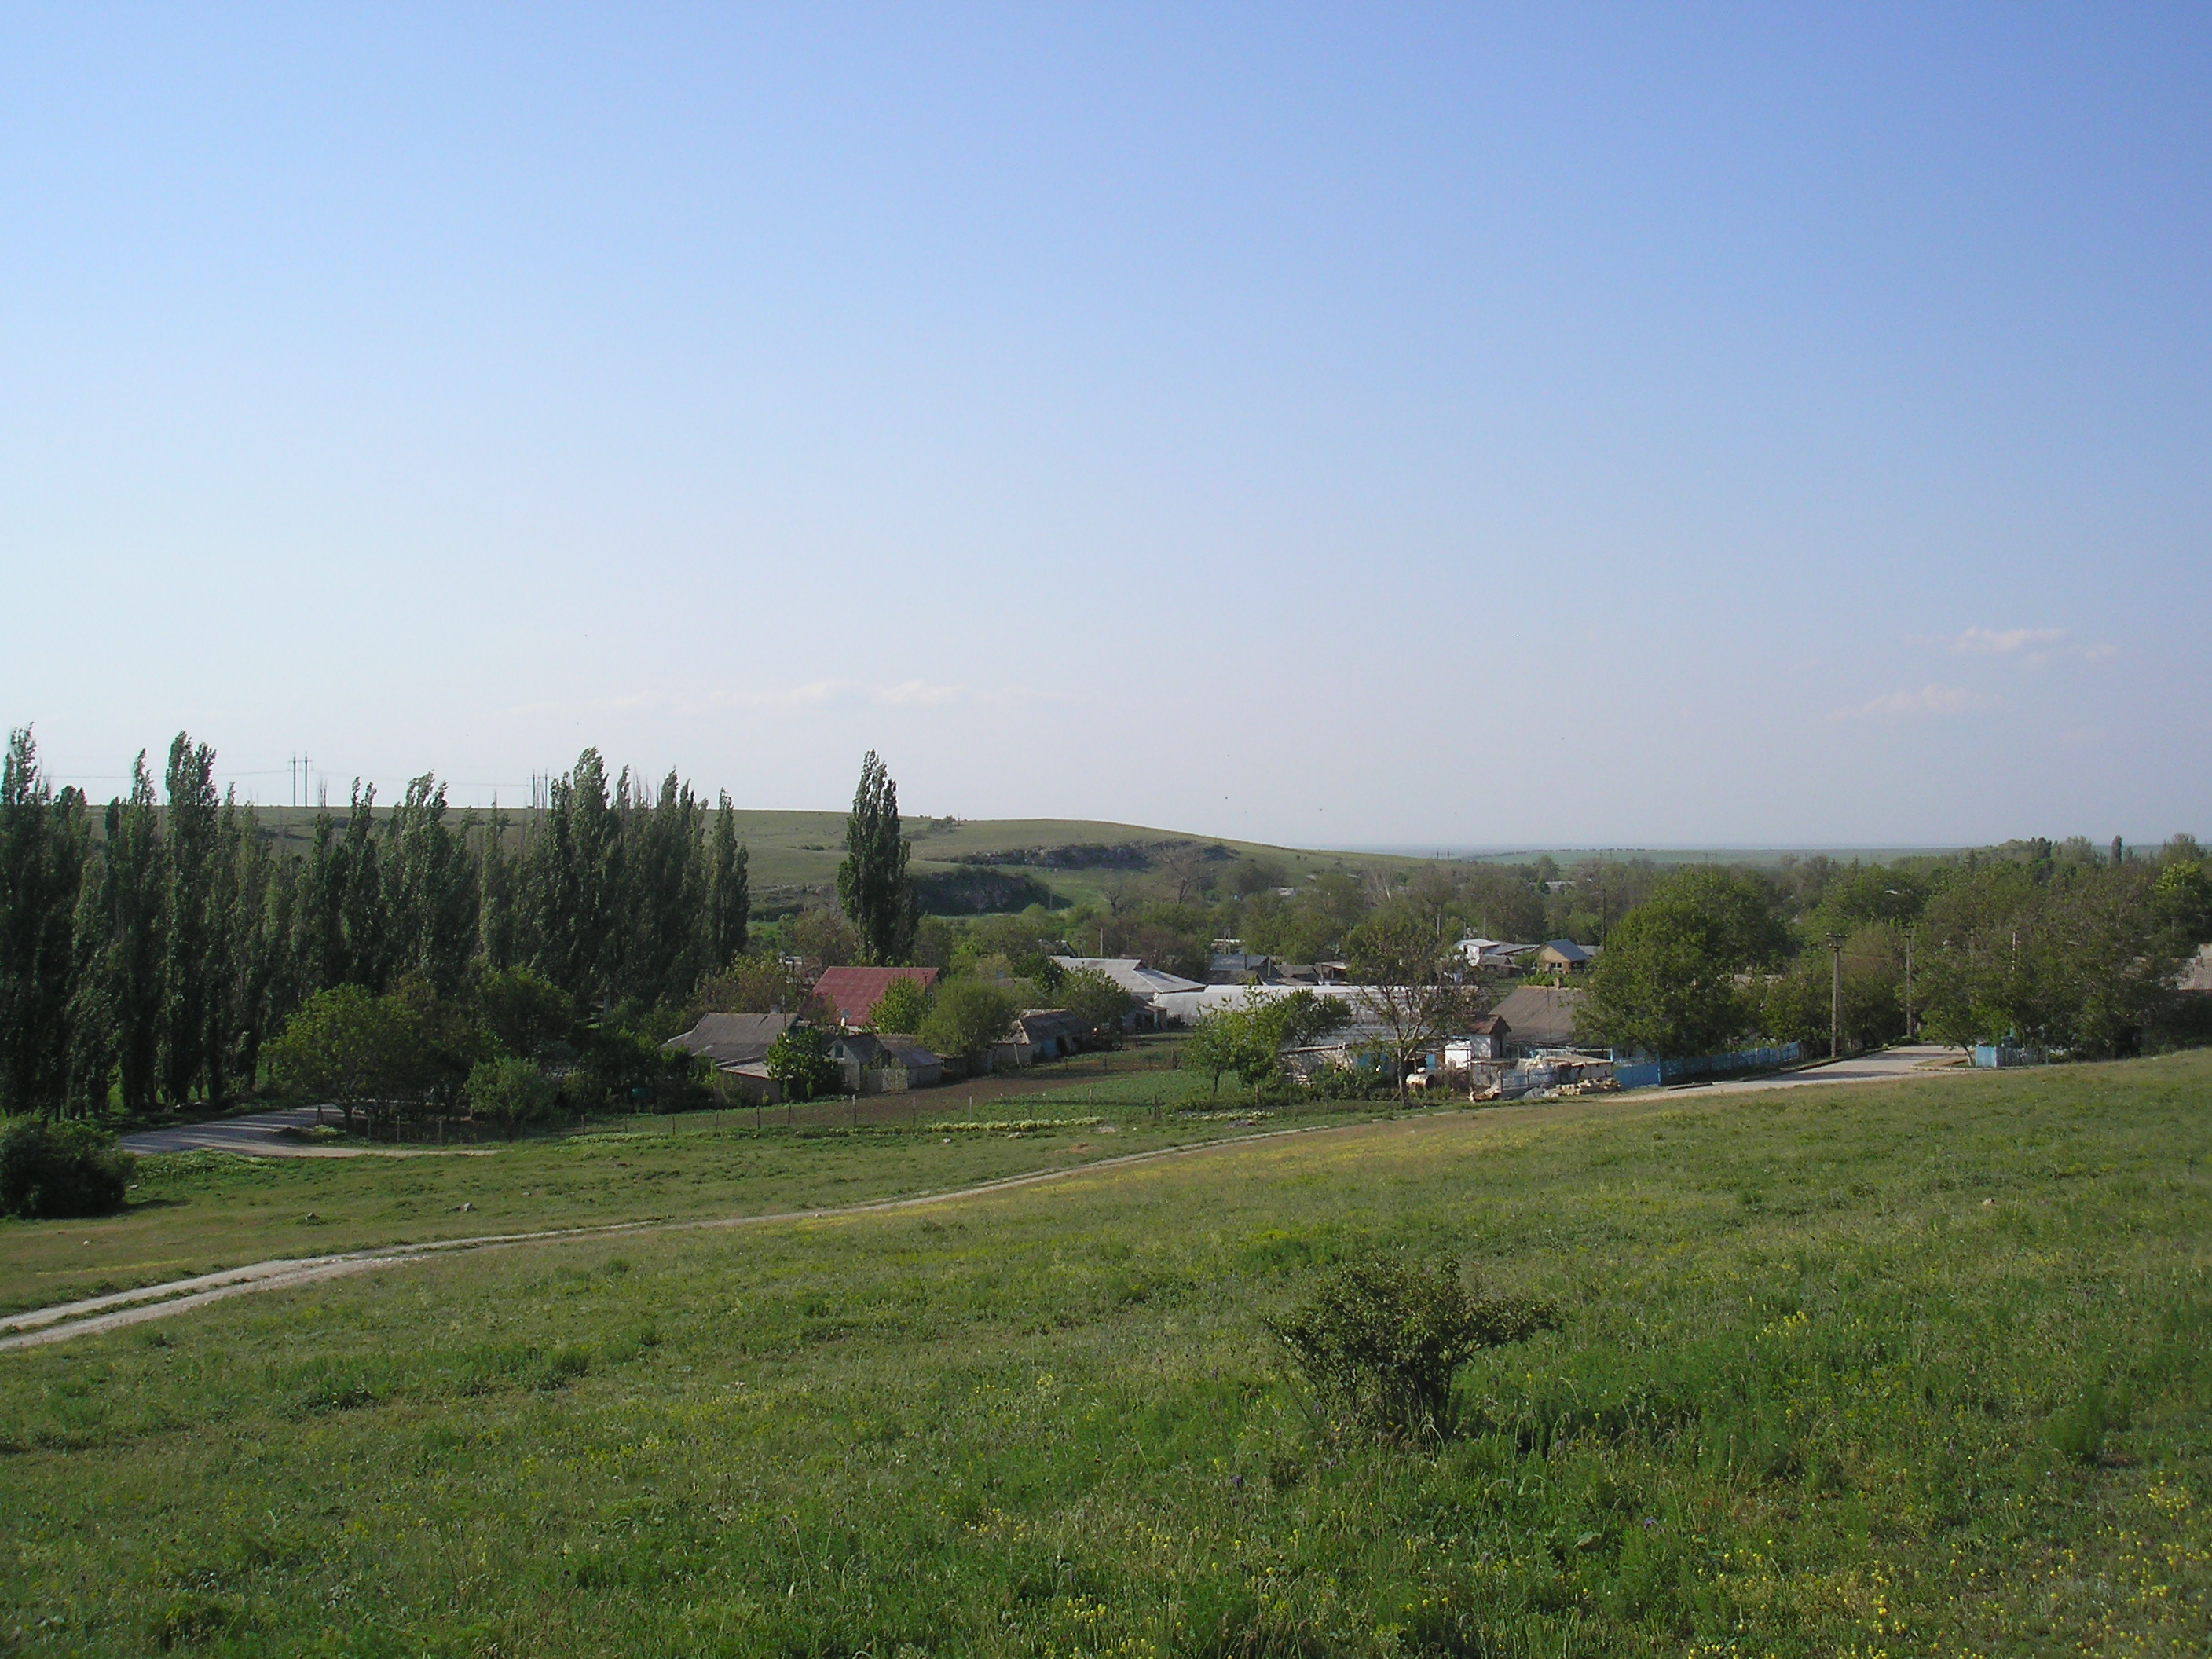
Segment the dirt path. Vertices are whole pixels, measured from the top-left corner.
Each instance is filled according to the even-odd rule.
[[[31,1347],[162,1318],[240,1294],[294,1288],[449,1255],[532,1243],[703,1231],[890,1212],[939,1205],[1164,1159],[1242,1150],[1291,1137],[1376,1130],[1391,1122],[1386,1119],[1279,1129],[1104,1158],[1065,1168],[1030,1172],[953,1189],[843,1206],[683,1221],[648,1220],[447,1240],[314,1257],[283,1259],[0,1316],[0,1352]],[[1406,1132],[1455,1121],[1507,1127],[1620,1114],[1624,1108],[1668,1110],[1735,1091],[1734,1087],[1697,1090],[1690,1101],[1681,1091],[1651,1090],[1526,1107],[1496,1108],[1471,1118],[1458,1106],[1415,1113],[1396,1121]],[[1803,1079],[1838,1084],[1897,1079],[1916,1074],[1908,1067],[1882,1073]]]

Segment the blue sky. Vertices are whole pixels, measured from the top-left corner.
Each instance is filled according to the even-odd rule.
[[[2212,15],[2202,8],[1254,9],[9,8],[0,38],[0,551],[9,599],[0,719],[33,722],[51,769],[96,791],[181,726],[213,742],[241,789],[282,801],[298,750],[333,782],[437,770],[463,799],[507,798],[585,745],[763,806],[842,806],[866,747],[883,751],[912,811],[1109,817],[1299,843],[1943,842],[2022,834],[2211,832]]]

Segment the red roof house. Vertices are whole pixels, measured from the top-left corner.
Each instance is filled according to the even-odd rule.
[[[915,979],[927,992],[939,974],[936,968],[908,967],[834,967],[824,969],[814,988],[815,994],[828,1004],[840,1024],[856,1025],[864,1024],[894,979]]]

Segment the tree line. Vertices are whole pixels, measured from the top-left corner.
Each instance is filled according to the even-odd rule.
[[[1963,856],[1841,868],[1823,883],[1812,904],[1793,907],[1784,885],[1757,869],[1705,867],[1669,874],[1610,932],[1577,1018],[1580,1036],[1621,1049],[1674,1057],[1715,1053],[1758,1036],[1826,1049],[1838,1026],[1845,1051],[1917,1036],[1958,1046],[2008,1043],[2088,1057],[2131,1054],[2148,1046],[2203,1040],[2208,1000],[2176,989],[2184,963],[2212,938],[2212,868],[2192,838],[2179,836],[2148,854],[2072,842],[2027,841]]]
[[[711,806],[672,772],[653,789],[587,749],[529,817],[448,811],[445,786],[426,773],[380,813],[374,788],[356,784],[344,810],[318,813],[306,853],[289,857],[256,807],[216,787],[214,750],[179,732],[158,784],[140,754],[128,790],[96,811],[82,790],[51,787],[28,728],[14,731],[0,763],[0,1110],[81,1116],[220,1101],[256,1086],[267,1045],[312,999],[343,987],[378,998],[404,987],[416,1002],[460,1000],[488,975],[520,973],[557,993],[575,1019],[679,1002],[711,970],[744,955],[749,941],[748,859],[726,793]]]

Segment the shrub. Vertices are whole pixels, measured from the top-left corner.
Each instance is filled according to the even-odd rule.
[[[1287,1348],[1316,1396],[1352,1421],[1387,1438],[1441,1437],[1451,1431],[1450,1385],[1457,1369],[1479,1351],[1524,1339],[1540,1329],[1556,1328],[1558,1316],[1548,1304],[1523,1298],[1485,1297],[1465,1284],[1454,1267],[1428,1267],[1394,1255],[1352,1264],[1329,1275],[1311,1300],[1268,1329]]]
[[[122,1206],[136,1161],[112,1134],[88,1124],[25,1118],[0,1133],[0,1213],[33,1218],[57,1218],[106,1214]]]
[[[550,1119],[558,1104],[558,1085],[531,1061],[509,1056],[479,1062],[470,1073],[465,1091],[473,1118],[495,1125],[507,1139],[513,1141],[526,1126]]]

